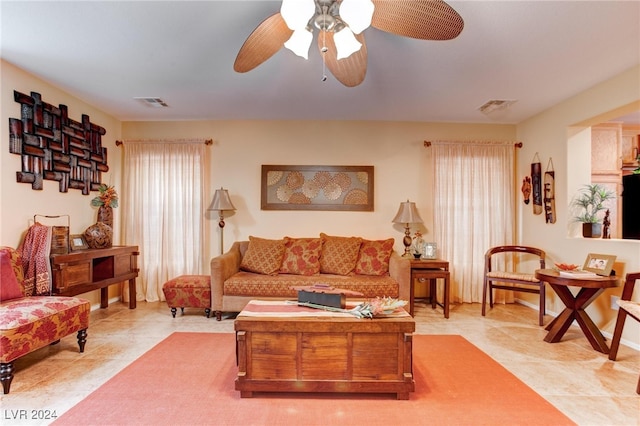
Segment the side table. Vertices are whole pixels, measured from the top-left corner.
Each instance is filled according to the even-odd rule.
[[[425,279],[429,280],[429,292],[432,306],[435,310],[436,304],[442,307],[444,311],[444,317],[448,319],[449,315],[450,281],[449,262],[441,259],[410,259],[411,267],[410,300],[410,315],[414,315],[414,298],[415,285],[414,283],[416,279]],[[437,303],[436,286],[438,279],[443,279],[444,287],[443,304]]]
[[[606,354],[610,351],[600,330],[586,312],[586,308],[607,288],[617,287],[618,283],[618,278],[614,276],[600,276],[575,278],[562,276],[558,271],[551,269],[540,269],[535,271],[536,278],[549,284],[566,307],[563,311],[546,326],[548,333],[543,340],[550,343],[558,343],[574,321],[578,323],[585,336],[595,350]],[[580,289],[575,296],[568,287],[576,287]]]

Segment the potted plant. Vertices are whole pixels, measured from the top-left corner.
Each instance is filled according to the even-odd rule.
[[[576,197],[572,200],[571,205],[575,209],[576,213],[574,220],[583,224],[583,237],[594,238],[599,238],[602,234],[602,218],[599,213],[609,208],[605,205],[609,201],[615,199],[615,193],[611,191],[599,184],[587,184],[581,189]]]

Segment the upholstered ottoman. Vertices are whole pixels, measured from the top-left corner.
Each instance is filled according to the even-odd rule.
[[[210,318],[211,306],[211,297],[210,276],[206,275],[182,275],[163,284],[163,291],[168,305],[171,309],[172,316],[175,318],[178,307],[184,313],[184,307],[197,308],[204,308],[206,317]]]

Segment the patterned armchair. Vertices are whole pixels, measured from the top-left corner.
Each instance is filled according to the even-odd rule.
[[[84,350],[89,322],[90,304],[87,300],[75,297],[51,296],[33,296],[26,293],[21,256],[17,250],[7,247],[0,247],[0,379],[4,394],[8,394],[14,375],[14,361],[18,358],[48,345],[58,343],[60,339],[76,331],[80,352]]]

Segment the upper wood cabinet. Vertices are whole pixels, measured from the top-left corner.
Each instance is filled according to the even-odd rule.
[[[611,238],[621,238],[622,208],[621,200],[622,186],[622,124],[610,122],[597,125],[592,127],[591,132],[591,183],[596,183],[602,185],[616,194],[616,200],[609,204],[611,222],[610,231]]]
[[[638,163],[637,159],[640,148],[640,125],[635,126],[623,126],[621,136],[621,154],[623,174],[627,174],[638,167]]]
[[[621,159],[622,155],[622,127],[620,123],[605,123],[592,127],[591,146],[591,171],[592,175],[606,175],[619,176],[622,165]]]
[[[618,122],[608,122],[591,127],[591,182],[600,184],[613,191],[617,194],[616,201],[610,205],[611,223],[611,238],[622,238],[623,211],[622,206],[622,176],[630,174],[638,167],[637,157],[640,146],[640,125],[624,125]]]

